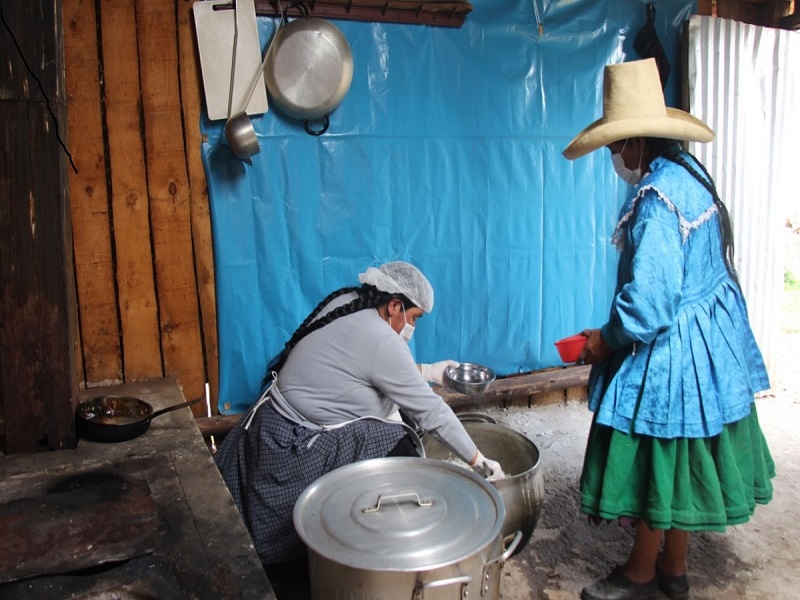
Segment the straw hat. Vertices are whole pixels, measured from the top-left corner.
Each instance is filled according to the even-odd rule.
[[[715,136],[714,131],[701,121],[683,110],[666,107],[656,61],[652,58],[606,66],[604,72],[603,103],[603,116],[581,131],[563,151],[563,155],[570,160],[577,158],[613,142],[633,137],[654,137],[701,142],[710,142]]]

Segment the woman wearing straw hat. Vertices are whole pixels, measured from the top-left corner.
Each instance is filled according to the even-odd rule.
[[[673,600],[689,598],[687,554],[689,531],[717,531],[748,521],[757,504],[771,500],[774,465],[758,422],[754,394],[769,387],[768,375],[750,327],[746,307],[733,264],[733,242],[730,218],[705,167],[679,145],[678,140],[710,142],[715,132],[687,112],[666,107],[655,60],[647,59],[605,67],[603,116],[579,133],[563,152],[570,161],[605,146],[618,175],[634,187],[622,207],[612,240],[620,252],[616,289],[608,321],[598,329],[586,329],[587,343],[578,361],[592,366],[589,382],[589,408],[594,412],[581,479],[581,507],[594,523],[613,520],[636,527],[633,545],[626,562],[581,591],[583,600],[656,598],[659,590]]]

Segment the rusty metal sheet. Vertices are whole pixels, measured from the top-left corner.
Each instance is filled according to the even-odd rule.
[[[72,572],[151,553],[160,545],[165,533],[158,508],[145,481],[118,475],[108,470],[99,470],[65,478],[55,483],[44,494],[0,503],[0,529],[3,533],[3,542],[0,546],[0,582],[7,582],[36,576]]]

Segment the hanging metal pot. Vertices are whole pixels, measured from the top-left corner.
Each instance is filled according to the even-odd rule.
[[[353,61],[350,47],[342,32],[329,21],[309,16],[308,8],[303,3],[292,3],[284,10],[281,24],[271,42],[266,58],[264,76],[272,104],[289,117],[304,121],[305,130],[312,135],[320,135],[327,131],[329,124],[329,115],[342,101],[349,89],[353,74]],[[293,7],[297,8],[302,16],[290,22],[286,22],[286,12]],[[322,120],[322,128],[312,129],[310,123]]]

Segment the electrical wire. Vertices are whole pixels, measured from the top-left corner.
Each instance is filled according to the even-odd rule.
[[[55,129],[56,137],[60,145],[68,157],[73,170],[77,174],[78,170],[69,151],[59,135],[58,121],[55,114],[50,105],[49,99],[39,79],[30,67],[10,27],[4,17],[2,6],[0,4],[0,19],[8,32],[27,70],[36,82],[46,102],[46,107],[52,118],[55,125]]]

